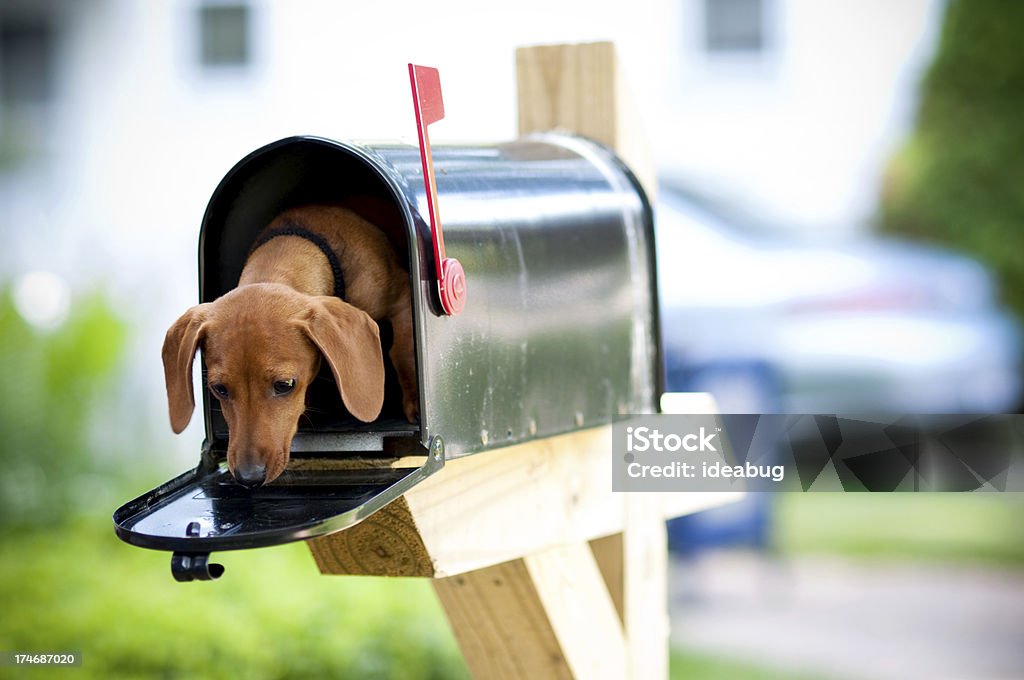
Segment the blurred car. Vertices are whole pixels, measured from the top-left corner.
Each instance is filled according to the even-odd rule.
[[[693,184],[670,179],[659,184],[656,226],[667,391],[674,392],[707,391],[715,396],[721,413],[979,413],[1012,411],[1020,405],[1022,344],[1020,326],[997,302],[995,281],[979,262],[946,250],[869,235],[835,240],[799,238],[777,226],[765,223]],[[715,546],[745,545],[764,551],[773,549],[774,493],[751,493],[737,503],[671,520],[668,524],[669,547],[676,555],[691,556]]]
[[[1016,409],[1021,396],[1021,333],[1018,323],[998,305],[993,278],[979,262],[947,250],[870,235],[829,241],[800,238],[758,220],[693,185],[669,179],[660,184],[656,216],[663,338],[668,391],[709,391],[715,395],[721,412],[746,413],[911,413],[1002,412]]]

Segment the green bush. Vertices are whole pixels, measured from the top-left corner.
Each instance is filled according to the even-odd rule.
[[[306,547],[300,543],[269,549],[218,553],[213,557],[227,568],[224,577],[218,582],[177,584],[170,575],[170,553],[138,549],[118,541],[108,518],[80,519],[54,528],[7,531],[0,554],[0,599],[4,604],[4,616],[0,618],[0,650],[82,652],[82,668],[37,668],[23,677],[245,679],[336,678],[426,680],[459,680],[467,672],[428,580],[320,576]]]
[[[945,244],[967,251],[987,263],[995,271],[1007,302],[1019,313],[1024,315],[1024,44],[1024,3],[1001,0],[952,0],[948,5],[937,55],[922,85],[917,124],[911,139],[890,163],[884,188],[881,220],[884,229]]]
[[[70,317],[58,328],[44,331],[31,326],[18,314],[9,289],[0,291],[0,421],[0,456],[5,470],[0,477],[0,526],[31,525],[50,525],[70,518],[94,490],[89,480],[112,480],[111,472],[89,442],[103,409],[109,408],[113,395],[113,378],[122,358],[127,328],[100,295],[86,295],[74,301]]]

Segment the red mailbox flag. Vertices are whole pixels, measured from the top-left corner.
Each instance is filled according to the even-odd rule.
[[[440,300],[445,313],[449,315],[456,315],[464,308],[466,299],[466,283],[464,270],[456,258],[446,258],[442,229],[437,202],[436,185],[427,126],[442,119],[445,115],[438,70],[434,68],[410,64],[409,70],[423,172],[434,247],[435,268]]]

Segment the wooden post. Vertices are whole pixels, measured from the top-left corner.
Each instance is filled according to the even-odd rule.
[[[463,575],[434,580],[435,589],[445,609],[472,675],[479,678],[589,678],[615,680],[627,677],[627,653],[622,627],[595,560],[585,543],[575,542]]]
[[[576,45],[554,45],[520,48],[516,53],[520,135],[554,129],[571,131],[603,143],[615,151],[639,178],[652,202],[656,189],[656,175],[647,146],[612,43],[601,42]],[[623,624],[627,647],[627,673],[622,677],[643,678],[668,678],[667,545],[663,514],[657,500],[641,494],[626,494],[624,510],[624,531],[590,544]]]
[[[607,678],[664,679],[668,671],[668,633],[665,518],[729,502],[739,494],[713,493],[612,493],[611,488],[611,427],[603,426],[453,460],[398,500],[350,529],[308,542],[321,573],[430,576],[473,677],[490,679]],[[654,174],[632,118],[612,43],[528,47],[517,51],[520,134],[556,129],[579,133],[608,145],[625,159],[651,196],[654,190]]]
[[[639,109],[629,91],[615,52],[614,44],[610,42],[525,47],[516,50],[519,135],[543,131],[562,130],[582,135],[609,146],[621,157],[640,180],[652,202],[656,192],[656,174],[649,146],[644,136]]]

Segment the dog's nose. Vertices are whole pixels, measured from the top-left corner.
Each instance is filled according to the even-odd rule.
[[[242,464],[236,467],[233,473],[234,478],[241,484],[247,487],[253,488],[262,485],[266,479],[266,468],[264,464],[258,463]]]

